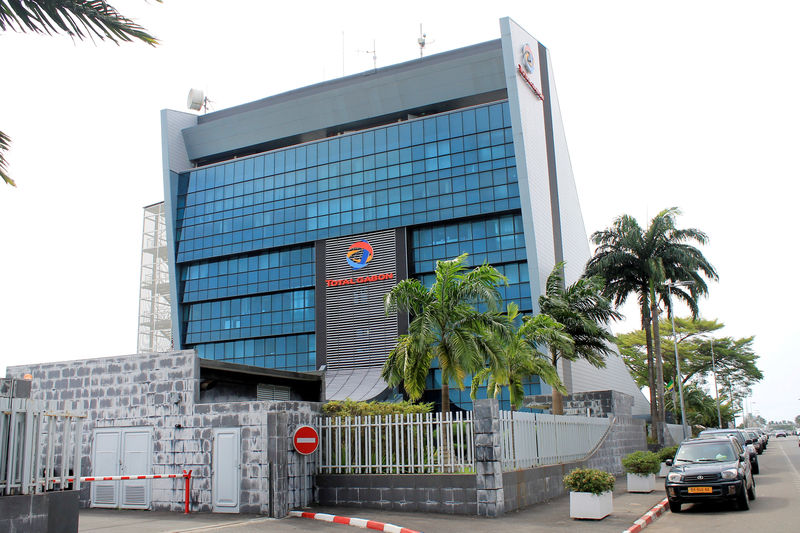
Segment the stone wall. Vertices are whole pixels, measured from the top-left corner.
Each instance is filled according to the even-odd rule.
[[[414,475],[410,474],[360,475],[326,474],[317,476],[318,496],[319,504],[329,506],[341,505],[341,506],[412,512],[429,512],[464,515],[476,515],[478,511],[476,477],[470,474]]]
[[[33,374],[31,398],[57,401],[59,409],[81,410],[87,413],[82,439],[82,475],[92,475],[92,452],[94,429],[106,428],[141,427],[152,428],[153,456],[151,473],[162,474],[192,470],[191,511],[212,511],[212,456],[213,428],[241,428],[240,512],[285,516],[291,508],[307,505],[313,498],[313,476],[317,464],[292,450],[291,438],[294,430],[299,425],[312,423],[322,410],[319,403],[252,401],[197,404],[200,383],[198,358],[192,350],[160,354],[145,354],[13,367],[8,368],[9,377],[20,377],[26,373]],[[151,480],[151,510],[183,511],[184,479]],[[81,488],[81,505],[90,505],[90,488],[87,483]]]

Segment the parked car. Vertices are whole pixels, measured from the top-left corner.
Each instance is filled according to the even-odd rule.
[[[749,509],[749,501],[756,499],[755,484],[747,454],[737,441],[725,435],[682,441],[673,461],[668,459],[667,463],[671,468],[664,482],[670,509],[674,513],[680,512],[682,504],[712,501],[735,501],[738,507],[743,510]]]
[[[745,430],[745,434],[748,440],[750,440],[756,450],[757,454],[760,455],[763,453],[764,449],[763,444],[761,440],[759,435],[753,430]]]
[[[698,436],[700,438],[715,438],[721,436],[729,436],[736,439],[741,447],[743,448],[749,457],[752,471],[753,474],[759,474],[760,470],[757,457],[758,455],[756,450],[752,443],[753,442],[748,442],[749,438],[745,434],[743,430],[735,429],[708,429],[701,432]]]

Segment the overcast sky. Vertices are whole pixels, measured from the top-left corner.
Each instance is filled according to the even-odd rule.
[[[750,408],[768,419],[795,418],[800,412],[800,359],[797,346],[797,246],[798,156],[800,144],[798,2],[679,1],[665,2],[566,1],[406,2],[288,2],[165,0],[164,4],[115,0],[110,3],[158,36],[162,45],[92,43],[10,32],[0,34],[3,71],[0,87],[0,129],[13,138],[9,168],[19,188],[0,187],[2,238],[0,329],[0,372],[7,365],[135,353],[143,206],[163,200],[159,111],[164,108],[184,110],[190,87],[204,89],[217,110],[370,68],[374,49],[379,67],[417,58],[420,22],[428,36],[426,55],[499,38],[499,17],[510,16],[549,48],[587,233],[609,226],[623,212],[634,216],[643,224],[664,207],[680,206],[679,226],[700,228],[711,240],[703,250],[721,276],[701,305],[702,316],[725,322],[724,336],[754,336],[765,380],[754,388]],[[635,309],[626,309],[628,320],[613,327],[618,332],[636,329],[640,321]]]

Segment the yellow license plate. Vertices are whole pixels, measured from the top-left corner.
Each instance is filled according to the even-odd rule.
[[[708,494],[712,493],[712,487],[689,487],[688,489],[688,493],[693,494]]]

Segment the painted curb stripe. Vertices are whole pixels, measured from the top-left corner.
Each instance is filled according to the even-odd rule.
[[[384,523],[360,518],[354,518],[337,516],[324,513],[316,513],[296,511],[290,511],[288,516],[302,518],[306,518],[354,526],[365,529],[369,529],[391,533],[423,533],[418,531],[405,528],[391,524]]]
[[[656,519],[664,513],[668,505],[668,499],[665,498],[652,508],[640,518],[636,520],[632,526],[621,533],[639,533]]]

